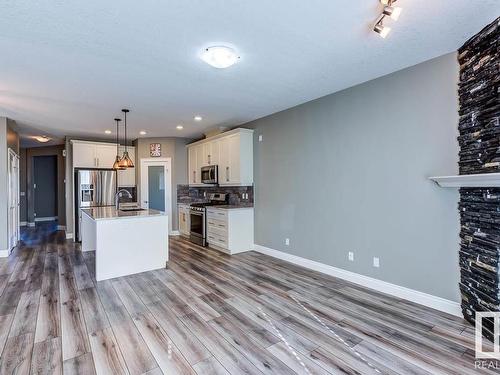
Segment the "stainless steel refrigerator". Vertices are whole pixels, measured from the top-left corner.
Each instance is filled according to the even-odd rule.
[[[81,208],[105,206],[110,206],[114,205],[114,199],[116,191],[116,171],[110,170],[77,170],[75,173],[75,220],[76,238],[80,243],[81,239]]]

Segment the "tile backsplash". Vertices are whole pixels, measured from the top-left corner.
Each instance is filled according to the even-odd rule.
[[[191,187],[188,185],[177,185],[177,203],[187,203],[204,202],[208,200],[208,195],[212,193],[224,193],[229,195],[228,199],[228,203],[232,205],[237,205],[245,203],[253,204],[254,195],[253,192],[253,186],[249,186],[227,187],[223,186]],[[242,193],[248,194],[248,199],[242,199]]]

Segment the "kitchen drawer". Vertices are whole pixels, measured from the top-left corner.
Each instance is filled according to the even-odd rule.
[[[218,219],[219,218],[208,217],[207,220],[207,224],[210,229],[210,227],[227,230],[228,225],[226,221]]]
[[[227,210],[215,209],[211,208],[213,209],[207,209],[207,216],[209,219],[211,218],[224,221],[227,221]]]
[[[212,234],[222,236],[227,239],[228,235],[227,229],[223,228],[216,227],[212,226],[208,226],[207,230],[207,234]]]
[[[221,247],[227,249],[228,245],[227,237],[216,234],[212,232],[211,232],[207,234],[207,241],[209,245],[213,245]]]

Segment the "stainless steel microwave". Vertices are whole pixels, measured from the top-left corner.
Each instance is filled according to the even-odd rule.
[[[201,168],[201,182],[205,184],[217,184],[218,182],[218,166],[216,165],[209,165],[211,166],[206,166]]]

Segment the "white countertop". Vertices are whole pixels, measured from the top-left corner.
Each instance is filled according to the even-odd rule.
[[[124,219],[142,218],[149,217],[167,215],[164,212],[152,209],[147,209],[139,211],[128,211],[118,210],[113,206],[108,206],[104,207],[94,207],[82,209],[82,212],[89,216],[91,219],[96,220]]]
[[[255,208],[253,206],[245,205],[215,205],[213,206],[208,206],[207,209],[216,208],[214,209],[227,210],[242,210],[251,209]]]

